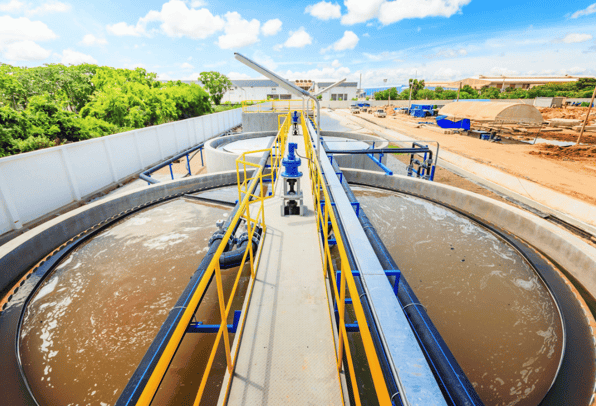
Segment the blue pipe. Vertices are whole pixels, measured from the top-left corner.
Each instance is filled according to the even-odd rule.
[[[386,166],[378,159],[372,154],[367,154],[368,157],[375,163],[388,175],[393,175],[393,171],[391,170]]]

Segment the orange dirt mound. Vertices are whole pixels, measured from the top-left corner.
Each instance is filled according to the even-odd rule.
[[[529,154],[542,156],[548,158],[559,160],[574,160],[572,161],[581,160],[592,160],[596,161],[596,146],[578,146],[562,147],[553,145],[544,144],[537,146],[537,150],[530,151]]]

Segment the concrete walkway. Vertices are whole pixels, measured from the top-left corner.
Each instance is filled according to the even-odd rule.
[[[276,184],[275,197],[265,202],[265,218],[267,230],[249,307],[227,405],[343,405],[339,374],[336,367],[335,345],[316,229],[316,221],[312,206],[312,194],[308,177],[307,162],[303,159],[300,169],[303,173],[302,188],[306,210],[305,216],[281,216],[281,210],[283,186],[281,180]],[[298,155],[306,156],[302,136],[290,136],[290,142],[298,143]]]

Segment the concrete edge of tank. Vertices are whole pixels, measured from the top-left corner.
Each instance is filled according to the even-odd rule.
[[[549,222],[535,215],[512,206],[478,194],[450,186],[400,175],[386,176],[373,172],[346,168],[342,170],[348,182],[396,190],[414,194],[451,205],[483,219],[523,239],[541,251],[546,253],[579,281],[592,295],[596,297],[596,249],[579,238]]]
[[[248,139],[272,136],[276,135],[278,131],[261,131],[257,132],[245,132],[224,137],[219,137],[205,142],[204,151],[205,164],[209,171],[212,172],[235,171],[236,167],[236,160],[239,156],[238,154],[232,153],[218,148],[222,145],[237,141]],[[260,154],[257,156],[248,156],[247,159],[250,162],[257,163],[260,159]]]
[[[206,142],[204,149],[204,156],[206,165],[209,171],[219,172],[222,171],[235,170],[236,166],[236,160],[240,154],[229,152],[217,148],[225,144],[247,139],[271,136],[275,136],[277,131],[261,131],[259,132],[249,132],[223,137],[215,138]],[[366,155],[334,155],[341,167],[345,167],[363,169],[373,171],[383,171]],[[323,136],[348,138],[355,140],[371,140],[375,141],[375,148],[388,148],[389,142],[379,136],[346,132],[330,131],[323,130],[321,134]],[[258,156],[248,156],[247,161],[257,163],[261,157]],[[387,161],[386,153],[381,160],[385,165]]]
[[[224,172],[205,174],[157,184],[125,193],[112,196],[81,207],[64,214],[42,224],[8,242],[0,247],[0,292],[6,292],[24,274],[38,262],[63,243],[94,225],[103,221],[128,209],[170,196],[199,189],[209,189],[224,186],[235,185],[237,181],[236,170]]]

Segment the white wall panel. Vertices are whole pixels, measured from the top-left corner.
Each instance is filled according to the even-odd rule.
[[[29,222],[73,201],[73,196],[60,150],[53,149],[44,154],[37,154],[28,156],[24,154],[20,159],[10,161],[0,165],[0,170],[6,182],[4,192],[9,195],[18,211],[19,217],[22,223]]]
[[[143,167],[139,159],[136,149],[136,145],[134,136],[134,132],[124,133],[122,136],[108,139],[107,140],[109,144],[113,162],[118,179],[123,178]]]
[[[241,124],[242,113],[241,108],[229,111],[218,113],[128,132],[41,150],[0,159],[0,234],[20,227],[25,223],[32,221],[69,204],[80,198],[90,195],[136,172],[154,165],[166,158],[181,152],[210,138]]]
[[[76,181],[79,187],[81,195],[85,196],[94,192],[112,183],[113,177],[109,167],[107,154],[104,146],[100,139],[96,139],[91,142],[81,142],[68,145],[69,157]]]

